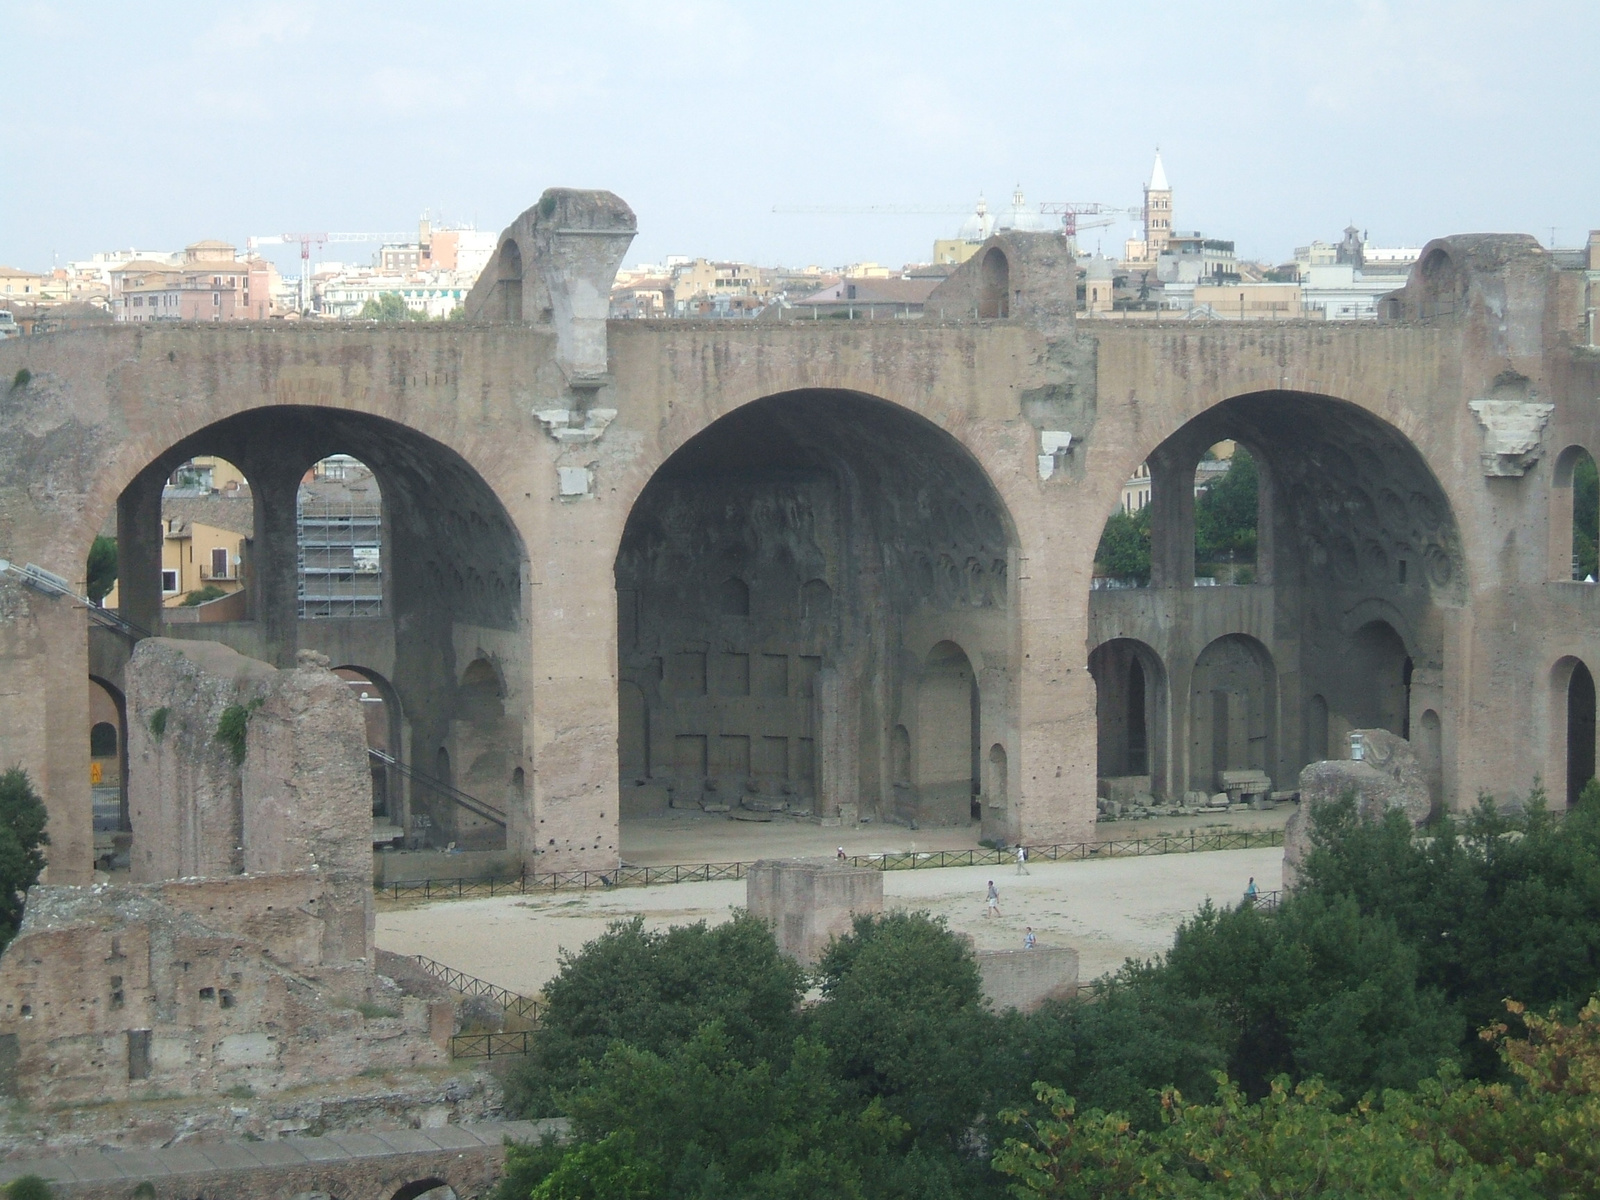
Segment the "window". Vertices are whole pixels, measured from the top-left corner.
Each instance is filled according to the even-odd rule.
[[[214,291],[213,296],[213,301],[214,307],[220,306],[220,293]]]
[[[211,550],[211,579],[229,579],[229,555],[227,549],[219,547]]]
[[[163,592],[174,593],[179,590],[178,571],[174,570],[162,570],[161,575]]]

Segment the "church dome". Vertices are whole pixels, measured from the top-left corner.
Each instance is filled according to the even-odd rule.
[[[1019,187],[1013,194],[1011,205],[1001,215],[998,222],[999,229],[1023,232],[1049,232],[1056,228],[1056,222],[1037,210],[1028,206],[1022,191]]]
[[[972,242],[983,242],[995,231],[995,223],[993,215],[989,213],[985,199],[981,195],[973,213],[962,223],[958,235],[961,240]]]

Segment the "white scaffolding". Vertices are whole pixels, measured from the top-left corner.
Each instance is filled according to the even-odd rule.
[[[329,500],[308,496],[303,490],[297,500],[298,562],[298,611],[301,618],[341,618],[381,616],[383,595],[381,557],[382,523],[381,504],[350,499]]]

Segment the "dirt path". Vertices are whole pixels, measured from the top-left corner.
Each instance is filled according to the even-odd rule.
[[[1280,885],[1282,849],[1260,849],[1055,863],[1030,864],[1031,875],[1018,877],[1013,867],[980,867],[888,872],[885,877],[885,902],[891,908],[924,909],[945,917],[953,928],[973,935],[980,949],[1020,947],[1026,926],[1033,926],[1041,943],[1071,945],[1080,951],[1083,980],[1116,968],[1127,957],[1145,957],[1166,950],[1176,927],[1208,898],[1228,904],[1240,897],[1251,875],[1263,891]],[[745,901],[745,883],[732,881],[394,906],[379,904],[377,944],[394,952],[422,954],[524,994],[536,994],[559,969],[559,956],[598,936],[609,922],[638,913],[653,927],[725,920]],[[852,853],[907,848],[915,833],[896,829],[905,839],[844,840],[834,828],[824,843],[788,853],[829,853],[841,842]],[[770,830],[760,848],[744,854],[738,834],[709,848],[701,840],[701,862],[775,855]],[[990,920],[983,916],[983,895],[990,877],[1000,889],[1002,917]],[[930,838],[919,849],[947,848]],[[707,853],[726,846],[726,856]]]

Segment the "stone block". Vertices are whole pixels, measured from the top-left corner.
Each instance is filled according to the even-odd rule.
[[[1141,775],[1114,777],[1102,777],[1097,780],[1097,792],[1100,797],[1125,804],[1136,803],[1136,797],[1151,792],[1152,784],[1151,775]]]
[[[991,1007],[997,1011],[1014,1008],[1024,1013],[1032,1013],[1049,1000],[1064,999],[1076,995],[1079,969],[1079,953],[1072,948],[1037,946],[1032,949],[978,951],[975,956],[982,981],[983,992]]]
[[[831,860],[763,860],[751,865],[747,875],[747,908],[772,928],[782,951],[803,963],[817,963],[830,941],[849,932],[855,916],[883,912],[883,877],[880,871]]]
[[[1419,826],[1431,816],[1432,806],[1426,775],[1409,742],[1384,729],[1351,731],[1352,745],[1359,740],[1363,753],[1362,760],[1328,760],[1309,764],[1300,774],[1300,804],[1285,827],[1284,887],[1293,887],[1311,844],[1311,816],[1315,806],[1353,794],[1361,817],[1370,822],[1381,821],[1391,808],[1403,811],[1413,826]]]

